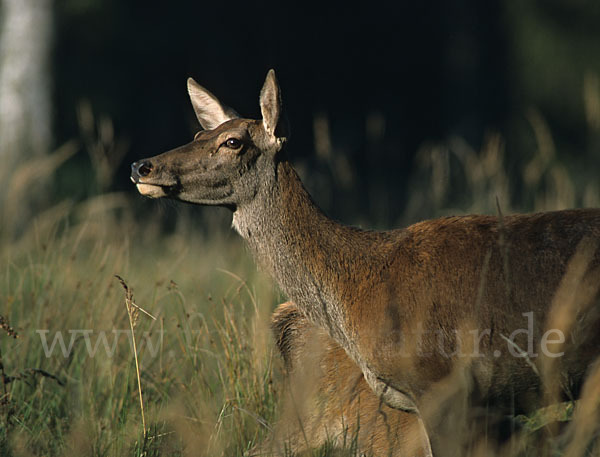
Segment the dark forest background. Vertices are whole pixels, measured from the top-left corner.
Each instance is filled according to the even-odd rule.
[[[268,68],[275,68],[284,93],[284,102],[292,130],[290,153],[318,201],[332,215],[350,221],[369,221],[373,225],[395,224],[406,209],[415,156],[421,148],[459,137],[477,152],[493,132],[503,136],[508,174],[520,169],[531,157],[536,146],[528,113],[532,108],[545,120],[555,143],[558,157],[576,167],[591,153],[599,155],[597,136],[590,136],[583,93],[586,79],[596,83],[600,68],[600,3],[586,0],[436,0],[428,2],[374,2],[357,4],[320,2],[161,2],[109,0],[59,0],[54,4],[55,26],[52,56],[53,126],[55,146],[82,135],[77,112],[82,103],[96,116],[111,118],[115,137],[127,150],[108,189],[135,192],[128,179],[129,162],[167,150],[190,140],[197,127],[186,93],[186,77],[191,76],[246,117],[259,117],[258,94]],[[55,189],[56,195],[83,198],[93,191],[94,172],[86,153],[76,154],[60,171]]]

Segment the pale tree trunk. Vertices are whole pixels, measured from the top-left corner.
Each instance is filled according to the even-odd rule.
[[[47,154],[51,145],[50,55],[53,21],[53,0],[0,0],[0,178],[6,186],[14,184],[15,171],[20,166],[35,157],[41,157]],[[28,212],[29,203],[37,198],[29,196],[28,201],[21,202],[24,212]],[[41,180],[36,180],[35,186],[39,194]]]

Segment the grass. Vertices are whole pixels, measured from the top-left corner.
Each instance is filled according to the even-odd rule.
[[[49,227],[44,220],[33,221],[33,229],[19,243],[3,245],[0,297],[3,318],[20,336],[16,340],[3,331],[0,343],[4,372],[11,374],[30,369],[42,370],[55,376],[64,386],[50,378],[38,377],[4,383],[0,443],[1,455],[197,455],[199,449],[207,450],[204,455],[238,455],[262,437],[275,416],[277,363],[266,326],[275,298],[272,286],[259,275],[235,237],[212,244],[189,233],[179,232],[166,237],[156,237],[137,224],[126,225],[109,214],[66,223],[72,211],[67,212]],[[157,317],[155,321],[140,313],[134,322],[148,431],[145,436],[138,395],[138,386],[128,313],[124,306],[125,294],[115,274],[121,275],[134,290],[137,304]],[[225,267],[227,258],[232,275],[216,268]],[[56,336],[64,338],[65,355]],[[262,292],[256,293],[246,284],[252,284]],[[232,273],[247,279],[233,279]]]

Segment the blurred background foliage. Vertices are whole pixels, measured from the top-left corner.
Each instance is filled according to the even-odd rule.
[[[191,75],[246,117],[259,117],[257,96],[267,69],[276,68],[284,93],[284,103],[292,128],[290,154],[318,202],[333,216],[354,223],[383,227],[449,212],[495,211],[495,199],[481,202],[481,186],[501,186],[487,190],[506,209],[526,210],[598,204],[598,187],[593,187],[600,160],[600,27],[600,5],[592,0],[468,0],[420,2],[376,2],[357,7],[319,2],[285,3],[277,2],[162,2],[103,0],[55,0],[50,6],[52,36],[45,82],[51,89],[50,122],[53,139],[48,151],[77,138],[80,146],[60,168],[51,185],[52,200],[82,199],[99,192],[120,191],[135,192],[128,179],[130,161],[165,151],[190,140],[197,127],[185,88],[185,79]]]

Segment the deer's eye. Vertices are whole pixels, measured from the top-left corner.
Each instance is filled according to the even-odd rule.
[[[241,148],[242,144],[242,143],[239,139],[235,138],[228,138],[222,145],[230,149],[236,150]]]

